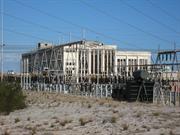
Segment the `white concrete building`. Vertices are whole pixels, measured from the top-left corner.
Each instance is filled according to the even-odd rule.
[[[133,71],[140,69],[145,69],[146,71],[147,66],[144,65],[152,64],[151,63],[151,52],[141,51],[116,51],[115,56],[115,74],[117,74],[121,76],[132,76]]]
[[[38,49],[36,50],[22,55],[22,64],[21,71],[24,82],[37,80],[40,81],[48,80],[48,83],[77,83],[81,82],[96,83],[102,83],[106,80],[112,76],[131,76],[133,71],[139,69],[147,68],[143,66],[151,63],[151,52],[131,51],[118,51],[116,45],[106,45],[102,43],[96,41],[92,41],[80,40],[82,41],[73,42],[56,46],[45,44],[38,44]],[[32,79],[35,75],[37,79]]]

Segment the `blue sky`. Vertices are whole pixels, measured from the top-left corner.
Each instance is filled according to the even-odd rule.
[[[180,0],[4,0],[4,31],[5,55],[4,62],[5,71],[11,69],[19,72],[19,60],[21,56],[21,53],[35,48],[37,43],[45,40],[57,44],[60,42],[68,42],[70,31],[72,36],[71,40],[73,41],[82,39],[82,31],[85,30],[85,38],[91,40],[97,40],[109,44],[116,44],[119,49],[138,49],[142,50],[144,49],[157,50],[159,45],[161,49],[174,49],[174,43],[176,43],[176,48],[180,48]]]

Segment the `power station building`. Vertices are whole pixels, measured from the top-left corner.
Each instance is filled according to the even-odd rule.
[[[80,40],[82,41],[72,42],[55,46],[50,44],[39,43],[37,49],[33,51],[26,53],[22,54],[21,67],[21,83],[23,87],[26,84],[33,84],[37,82],[48,84],[75,84],[82,83],[80,84],[86,83],[93,84],[91,83],[100,84],[110,83],[112,77],[118,77],[124,77],[122,76],[128,77],[132,76],[133,71],[140,69],[147,68],[146,66],[144,67],[141,65],[146,65],[151,63],[151,53],[144,51],[121,51],[117,50],[117,45],[108,45],[95,41]]]

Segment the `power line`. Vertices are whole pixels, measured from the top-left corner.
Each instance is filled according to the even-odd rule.
[[[7,46],[15,46],[24,47],[22,46],[27,47],[29,46],[30,47],[35,44],[37,43],[32,44],[28,44],[26,43],[22,44],[21,42],[21,44],[15,43],[4,43],[9,45]]]
[[[4,16],[2,13],[1,18],[1,28],[2,26],[1,33],[1,83],[3,80],[3,73],[4,75],[3,70],[4,65],[3,67],[3,61],[4,57],[3,59],[3,54],[4,40],[4,28],[3,30],[4,26]],[[4,10],[4,2],[5,1],[1,0],[1,12],[5,11]]]
[[[154,3],[150,0],[145,0],[148,2],[153,6],[155,7],[168,16],[172,18],[178,22],[180,22],[180,19],[173,15],[169,13],[169,12],[162,8],[158,5]]]
[[[47,26],[32,22],[33,21],[29,21],[16,16],[3,12],[3,14],[12,18],[23,22],[29,24],[39,26],[41,28],[52,31],[57,33],[62,34],[66,36],[69,36],[69,34],[56,30],[51,28]],[[73,35],[73,37],[80,38],[80,37]],[[1,11],[0,13],[2,14]]]
[[[85,27],[83,26],[72,22],[64,19],[58,16],[56,16],[47,12],[41,10],[25,4],[17,0],[14,0],[16,3],[25,7],[29,8],[38,12],[44,15],[48,16],[57,20],[59,20],[65,23],[69,24],[73,26],[78,27],[81,29],[85,29],[90,32],[94,33],[103,37],[105,37],[114,41],[117,41],[133,47],[137,47],[140,48],[140,47],[135,45],[135,44],[123,41],[122,41],[111,36],[107,35],[103,33],[101,33],[87,27]]]
[[[128,3],[123,0],[121,0],[122,3],[135,11],[147,18],[162,26],[165,28],[170,30],[178,34],[180,34],[180,32],[179,32],[173,28],[166,24],[161,22],[161,21],[158,20],[146,14],[140,10]]]
[[[20,45],[20,46],[16,44],[10,44],[6,43],[7,45],[5,48],[6,51],[22,51],[32,49],[32,50],[36,48],[31,48],[35,46],[29,46],[29,47],[25,45],[24,46]],[[157,49],[139,49],[135,48],[135,49],[130,48],[126,48],[122,47],[124,48],[119,48],[116,50],[124,51],[122,50],[127,51],[144,51],[157,52]],[[168,48],[170,49],[166,48],[168,49],[163,49],[164,51],[172,49],[175,49],[173,48]],[[176,44],[176,49],[178,47]]]
[[[10,44],[6,44],[9,46],[6,46],[5,51],[22,52],[20,51],[22,51],[30,49],[34,50],[34,48],[29,48],[26,46],[22,47],[22,46],[15,45],[17,46],[13,46],[13,44],[9,45]],[[139,51],[137,52],[141,51],[139,52],[144,51],[157,52],[157,50],[155,49],[139,49],[135,48],[137,49],[127,48],[119,48],[116,50],[123,51]],[[168,50],[170,49],[165,49]]]
[[[31,44],[18,45],[20,44],[12,44],[6,43],[7,45],[5,49],[5,51],[9,51],[12,52],[10,51],[16,52],[20,52],[25,51],[31,49],[33,50],[35,48],[31,48],[34,46],[26,46]],[[122,50],[131,51],[144,51],[157,52],[157,50],[155,49],[139,49],[135,48],[137,49],[127,48],[119,48],[116,50],[124,51]]]
[[[32,35],[21,32],[20,32],[6,28],[3,28],[4,30],[9,32],[14,33],[20,35],[21,35],[32,38],[37,39],[43,40],[44,41],[51,42],[53,41],[49,41],[40,37],[39,37]],[[2,29],[1,26],[0,29]]]
[[[148,32],[144,30],[143,29],[138,27],[135,25],[129,23],[121,19],[114,16],[113,16],[107,12],[106,12],[101,9],[97,8],[94,6],[82,0],[81,1],[82,3],[91,8],[99,12],[100,13],[105,15],[120,23],[123,23],[134,29],[136,29],[136,30],[146,34],[147,35],[151,36],[151,37],[155,38],[164,42],[171,43],[172,45],[172,42],[166,39],[164,39],[150,32]]]

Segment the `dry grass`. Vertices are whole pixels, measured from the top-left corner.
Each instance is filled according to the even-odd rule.
[[[44,125],[48,125],[49,124],[47,120],[46,122],[45,120]]]
[[[56,125],[52,124],[51,123],[50,128],[54,128],[55,126]]]
[[[54,116],[53,115],[52,119],[58,119],[58,117]]]
[[[142,125],[142,128],[147,128],[147,126],[146,125]]]
[[[116,123],[117,121],[117,117],[116,116],[112,116],[110,122],[112,123]]]
[[[118,113],[120,111],[113,109],[112,112],[114,113]]]
[[[29,118],[28,116],[27,121],[30,121],[30,117]]]
[[[169,132],[169,135],[175,135],[175,134],[171,129]]]
[[[2,125],[3,127],[4,123],[3,120],[2,122],[1,120],[0,125]]]
[[[106,102],[107,101],[101,100],[100,99],[99,104],[100,106],[104,105]]]
[[[55,121],[55,123],[59,123],[60,122],[57,118]]]
[[[24,110],[20,113],[14,112],[9,115],[13,117],[6,117],[0,118],[0,126],[4,129],[8,126],[8,130],[10,134],[38,134],[45,133],[51,134],[55,133],[64,134],[76,134],[76,135],[84,133],[87,134],[112,134],[112,130],[115,133],[126,134],[134,134],[139,133],[143,134],[150,133],[154,133],[159,134],[163,132],[170,135],[177,134],[179,125],[178,123],[179,119],[179,108],[176,110],[172,108],[168,109],[162,107],[162,108],[149,104],[132,103],[113,101],[109,98],[110,99],[95,99],[91,97],[82,97],[62,94],[37,92],[30,92],[27,98],[30,99],[31,97],[35,104],[30,104],[28,110]],[[17,124],[14,123],[17,116],[21,121]],[[31,108],[33,113],[27,113]],[[164,121],[169,119],[168,124]],[[5,130],[4,130],[0,134],[3,134]],[[56,107],[57,104],[61,106]],[[48,108],[48,104],[51,108]]]
[[[114,102],[112,102],[112,106],[115,108],[117,108],[119,104],[120,103]]]
[[[6,130],[5,129],[4,135],[10,135],[10,133]]]
[[[161,114],[158,112],[153,112],[153,114],[152,112],[153,116],[159,116]]]
[[[14,122],[16,123],[20,122],[20,119],[19,118],[15,118]]]
[[[92,119],[87,117],[83,117],[79,118],[80,125],[83,126],[90,122],[92,122]]]
[[[61,103],[75,103],[83,101],[85,103],[92,103],[95,99],[93,101],[93,97],[91,101],[89,98],[80,96],[76,96],[68,94],[69,95],[65,94],[58,93],[42,92],[38,92],[38,95],[37,92],[33,91],[30,92],[24,91],[25,95],[27,95],[27,99],[28,103],[32,104],[37,103],[47,103],[47,102],[51,104],[53,103],[57,103],[56,106],[57,106]],[[50,105],[49,107],[51,107]]]
[[[89,102],[88,107],[89,108],[93,107],[92,106]]]
[[[62,126],[66,126],[65,125],[72,122],[72,119],[65,119],[61,121],[60,120],[60,125]]]
[[[95,101],[98,102],[100,106],[105,105],[108,107],[112,107],[116,108],[119,104],[119,102],[115,101],[111,98],[103,98]]]
[[[32,135],[35,135],[36,133],[36,129],[37,131],[36,127],[33,127],[32,130]]]
[[[126,122],[125,124],[122,124],[123,131],[124,130],[128,130],[129,126]]]
[[[135,115],[136,118],[140,118],[142,116],[142,112],[137,112]]]
[[[82,107],[86,107],[90,108],[94,105],[99,104],[100,106],[107,105],[108,107],[112,107],[116,108],[119,104],[119,102],[115,101],[114,102],[112,98],[107,98],[97,99],[92,97],[90,98],[81,96],[77,96],[68,94],[57,93],[43,92],[39,91],[37,95],[37,92],[33,91],[30,92],[24,91],[24,94],[28,96],[27,97],[26,101],[30,104],[46,104],[44,103],[49,104],[49,107],[56,107],[60,105],[62,103],[81,103]],[[55,103],[57,104],[53,105],[51,105]]]

